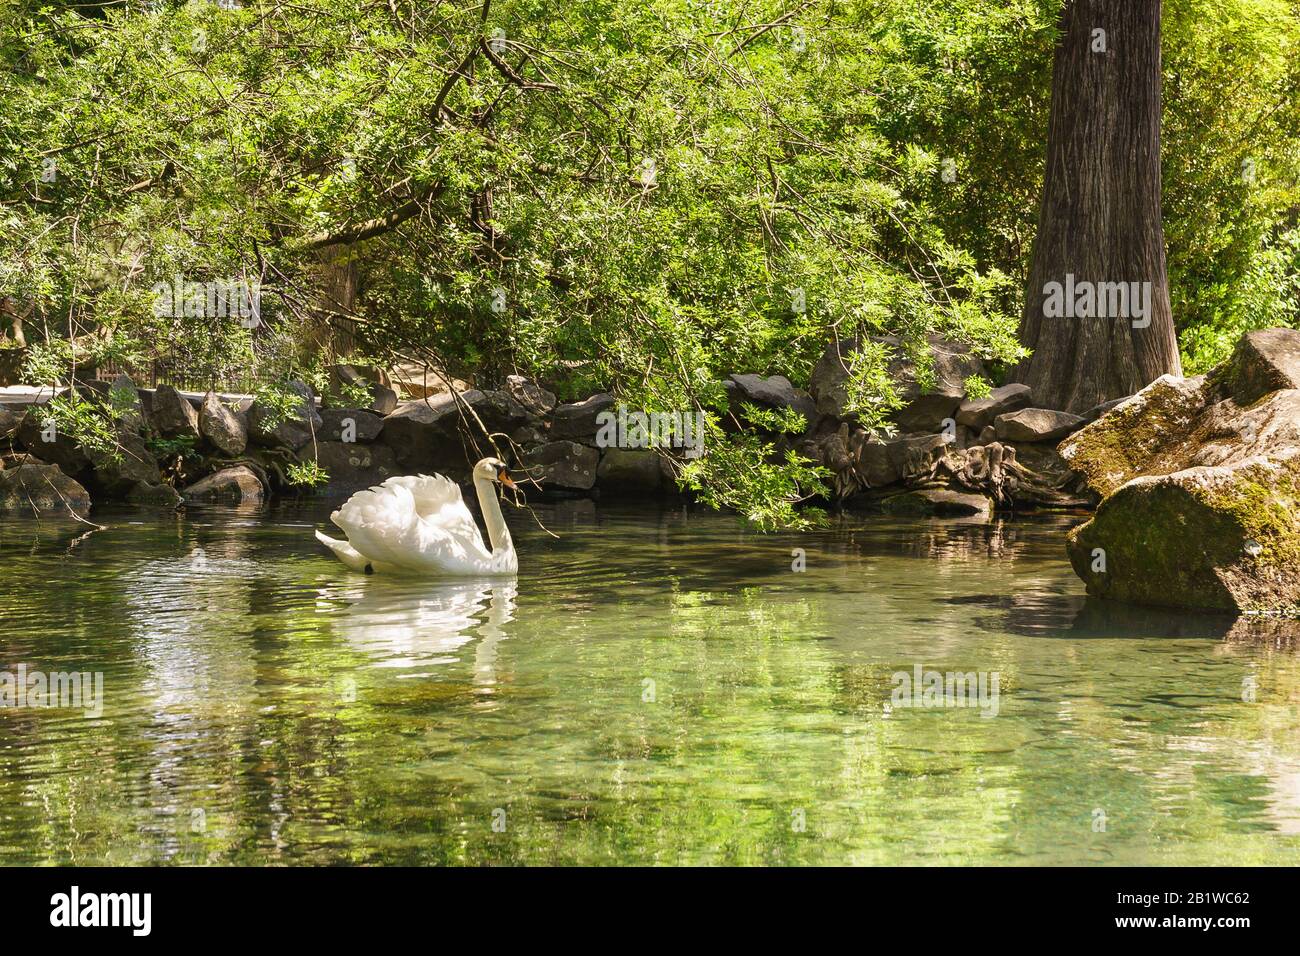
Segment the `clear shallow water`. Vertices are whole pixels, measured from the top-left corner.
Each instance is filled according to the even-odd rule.
[[[524,512],[508,513],[522,557],[517,582],[440,584],[353,575],[322,551],[310,533],[327,521],[328,505],[288,505],[266,512],[203,508],[179,517],[146,510],[97,513],[108,530],[9,519],[0,524],[0,670],[103,671],[105,703],[101,718],[61,709],[0,708],[0,863],[393,863],[1294,864],[1300,861],[1300,660],[1295,651],[1225,638],[1226,624],[1214,618],[1131,611],[1086,602],[1063,556],[1063,523],[1021,520],[987,525],[850,517],[821,535],[762,537],[714,514],[591,506],[586,502],[537,510],[559,539],[544,535]],[[998,716],[972,708],[894,708],[892,674],[916,667],[999,674]],[[807,572],[791,571],[793,546],[806,549]],[[1241,700],[1246,678],[1257,687],[1254,703]]]

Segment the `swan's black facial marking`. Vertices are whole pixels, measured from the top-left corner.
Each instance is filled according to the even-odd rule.
[[[363,570],[366,575],[373,575],[374,573],[373,565],[371,563],[367,563]]]

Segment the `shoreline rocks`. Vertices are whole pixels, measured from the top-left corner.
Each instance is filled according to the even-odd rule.
[[[1187,379],[1166,375],[1080,430],[1061,445],[1062,457],[1104,498],[1093,517],[1069,534],[1067,548],[1072,564],[1092,595],[1154,605],[1300,614],[1300,386],[1300,331],[1271,329],[1246,334],[1226,363],[1205,376]]]
[[[28,460],[16,467],[7,467],[0,471],[0,511],[24,514],[40,517],[48,514],[85,517],[91,506],[90,494],[82,485],[67,475],[56,465]]]
[[[261,481],[251,468],[240,465],[221,470],[204,478],[185,489],[182,495],[186,500],[231,501],[239,503],[260,503],[263,499],[265,490]]]

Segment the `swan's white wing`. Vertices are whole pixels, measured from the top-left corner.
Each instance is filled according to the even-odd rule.
[[[331,520],[345,532],[351,546],[370,560],[402,565],[401,556],[413,548],[414,542],[408,537],[418,521],[410,492],[403,487],[388,488],[383,485],[355,493],[342,507],[331,515]]]
[[[483,548],[481,533],[465,503],[459,485],[442,475],[417,475],[393,477],[384,482],[384,486],[401,486],[409,490],[414,500],[416,512],[427,523],[443,530],[457,540],[476,543],[479,549]]]
[[[410,569],[458,572],[477,570],[492,558],[483,546],[481,535],[462,499],[459,486],[442,476],[404,476],[389,479],[379,486],[354,494],[330,519],[344,530],[352,547],[371,561]]]

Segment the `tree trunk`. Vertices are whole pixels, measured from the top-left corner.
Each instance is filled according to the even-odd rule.
[[[1165,373],[1182,373],[1169,301],[1161,210],[1160,128],[1161,111],[1161,0],[1067,0],[1062,16],[1062,38],[1055,57],[1044,185],[1020,337],[1033,354],[1016,368],[1014,379],[1032,386],[1035,405],[1076,412],[1134,392]]]

